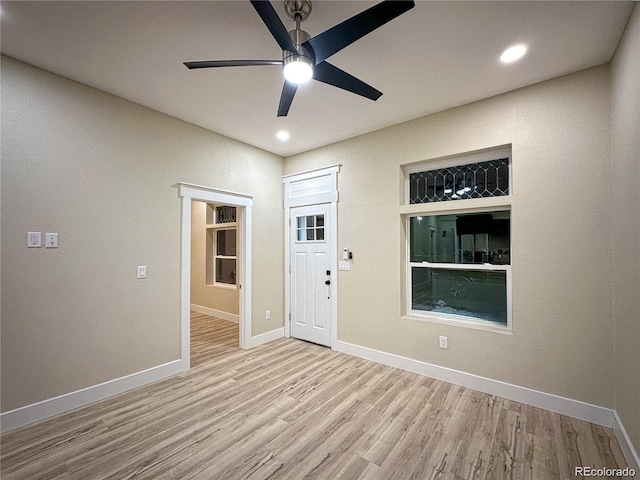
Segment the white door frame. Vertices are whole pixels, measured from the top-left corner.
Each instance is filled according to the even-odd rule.
[[[338,303],[337,299],[338,283],[337,211],[338,194],[337,181],[337,175],[340,169],[340,164],[283,176],[284,189],[285,229],[285,330],[285,336],[290,338],[291,330],[291,243],[291,208],[296,207],[320,204],[329,204],[332,225],[331,225],[327,248],[331,261],[331,317],[330,321],[331,335],[331,347],[335,347],[337,340],[337,333]]]
[[[245,349],[250,348],[251,328],[251,230],[252,206],[253,198],[249,195],[216,189],[183,182],[178,182],[178,187],[181,200],[181,298],[180,302],[181,320],[181,358],[186,369],[190,368],[190,310],[191,300],[190,296],[191,276],[191,204],[193,200],[226,205],[238,207],[237,217],[240,250],[238,259],[240,264],[239,305],[239,326],[240,348]]]

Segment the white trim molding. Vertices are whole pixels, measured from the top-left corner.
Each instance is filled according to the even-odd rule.
[[[338,301],[337,302],[338,290],[337,260],[338,254],[338,213],[337,204],[339,199],[338,182],[338,174],[342,165],[336,164],[325,167],[283,176],[285,221],[284,227],[285,243],[285,321],[284,336],[289,337],[291,329],[291,244],[291,208],[329,203],[331,224],[328,242],[328,254],[332,260],[331,269],[333,273],[330,286],[331,306],[331,347],[337,342]]]
[[[443,381],[539,408],[610,428],[614,427],[615,423],[614,410],[583,402],[484,377],[412,359],[340,341],[334,346],[334,350],[347,354]]]
[[[385,365],[443,381],[542,409],[613,429],[628,466],[636,472],[640,472],[640,457],[633,445],[616,410],[607,408],[568,398],[456,370],[349,343],[338,340],[334,345],[333,350]]]
[[[239,323],[239,315],[227,312],[198,305],[194,304],[190,304],[190,310],[195,312],[225,320],[235,323]]]
[[[337,202],[338,198],[337,175],[340,169],[340,164],[301,173],[287,175],[283,177],[284,189],[284,204],[285,208],[318,204]]]
[[[250,338],[249,348],[253,348],[261,345],[284,337],[285,336],[284,327],[279,328]]]
[[[616,410],[613,411],[614,417],[614,424],[613,429],[624,456],[629,467],[634,469],[637,473],[640,472],[640,456],[634,447],[628,434]]]
[[[251,195],[233,192],[182,182],[177,182],[177,186],[181,200],[181,347],[181,359],[190,367],[190,319],[191,231],[191,204],[192,200],[228,205],[238,207],[237,224],[240,247],[239,266],[240,276],[238,287],[240,299],[239,317],[240,348],[245,349],[250,348],[251,333],[251,282],[252,246],[252,209],[253,199]]]
[[[99,384],[9,411],[0,415],[0,432],[5,432],[78,408],[151,383],[184,371],[188,369],[183,360],[176,360],[171,362]]]

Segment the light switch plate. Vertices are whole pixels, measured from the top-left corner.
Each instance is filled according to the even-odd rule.
[[[142,279],[147,278],[147,267],[145,266],[138,266],[137,269],[137,277],[138,279]]]
[[[41,232],[28,232],[27,241],[27,246],[30,248],[37,248],[41,247],[41,239],[42,237]]]
[[[339,261],[339,270],[342,271],[350,271],[350,262],[348,261]]]
[[[58,248],[58,233],[46,233],[45,236],[45,247],[48,248]]]

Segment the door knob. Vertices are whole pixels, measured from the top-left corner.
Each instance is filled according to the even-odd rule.
[[[326,280],[325,283],[325,285],[330,285],[331,283],[331,281],[330,280]]]

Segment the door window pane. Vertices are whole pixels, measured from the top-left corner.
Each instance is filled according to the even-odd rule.
[[[317,215],[309,215],[297,217],[296,222],[296,238],[298,242],[304,242],[325,241],[325,221],[324,214],[319,214]]]

